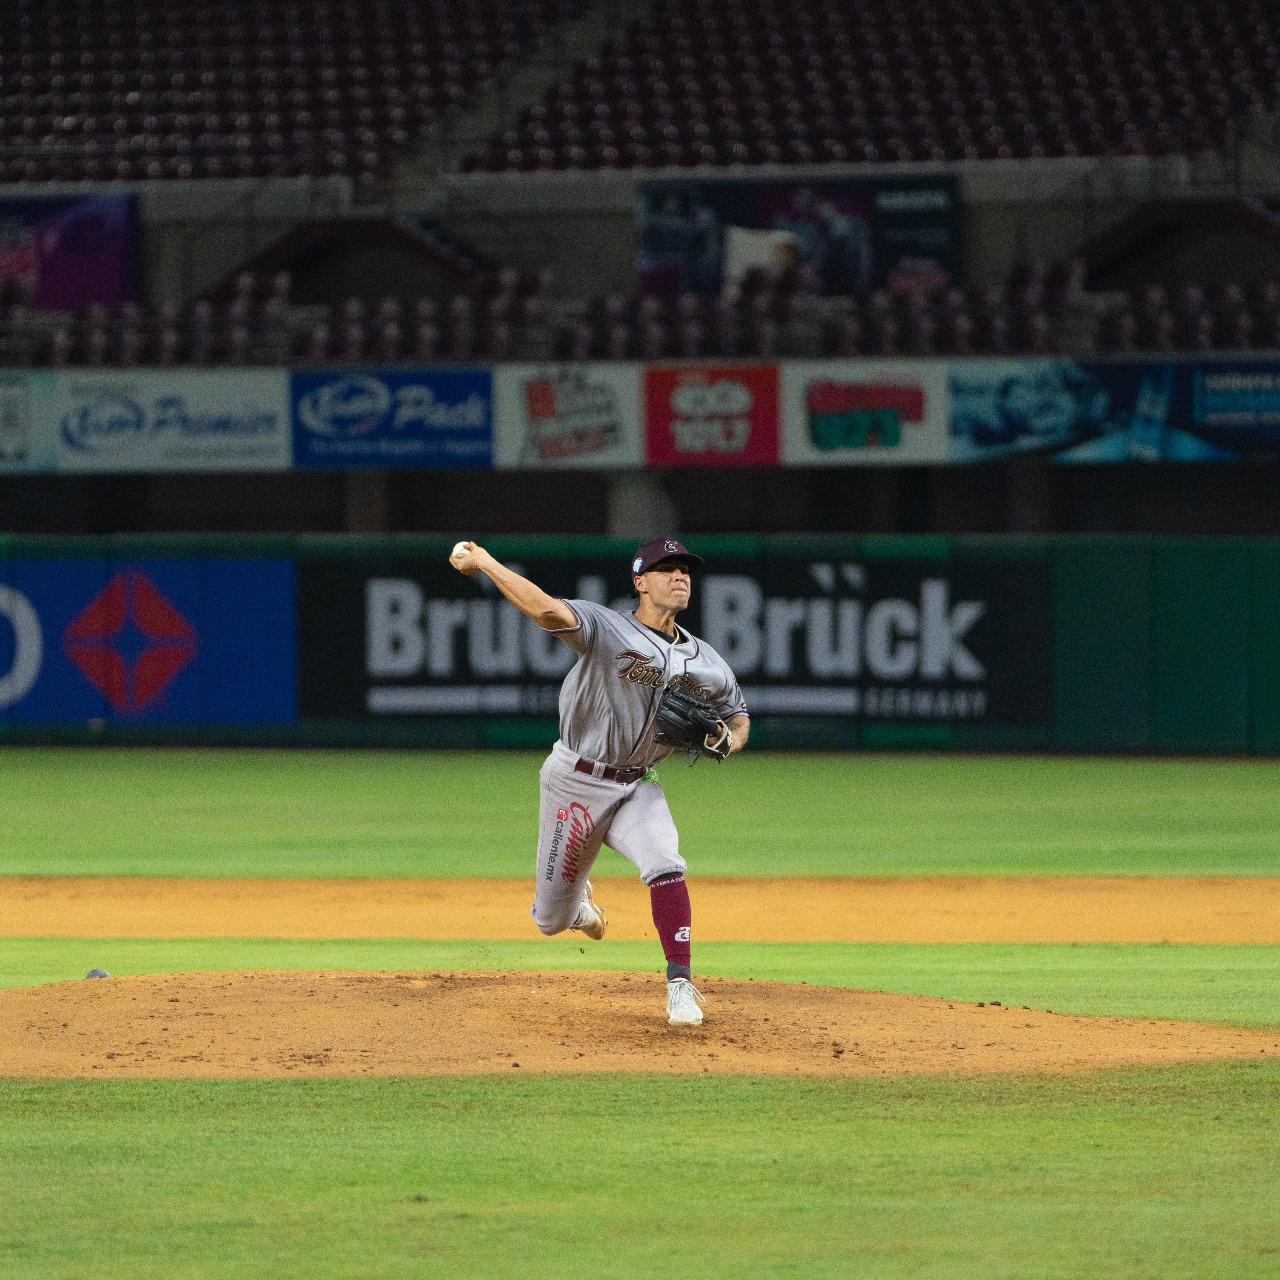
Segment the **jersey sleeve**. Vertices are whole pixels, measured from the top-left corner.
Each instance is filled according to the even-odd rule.
[[[580,599],[563,599],[575,616],[576,624],[570,627],[548,629],[550,634],[554,635],[575,652],[581,655],[587,653],[596,641],[601,632],[601,615],[607,612],[604,607],[592,601]]]
[[[730,670],[726,666],[725,671],[727,684],[714,698],[721,719],[727,722],[736,716],[749,714],[740,686]]]

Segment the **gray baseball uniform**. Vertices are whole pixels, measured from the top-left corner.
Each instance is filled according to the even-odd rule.
[[[710,646],[681,628],[674,641],[626,615],[588,600],[566,600],[578,620],[575,626],[553,632],[580,657],[564,681],[559,698],[560,737],[540,772],[541,799],[536,890],[532,913],[541,932],[554,934],[572,925],[584,895],[583,884],[604,842],[634,864],[646,884],[664,875],[685,870],[675,826],[660,785],[643,775],[671,751],[654,742],[656,705],[662,690],[675,678],[686,678],[711,698],[726,721],[747,711],[738,683],[727,663]],[[604,776],[604,769],[622,774],[615,778]]]

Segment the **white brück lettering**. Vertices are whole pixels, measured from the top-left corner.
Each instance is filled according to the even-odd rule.
[[[758,582],[744,575],[708,575],[703,581],[703,635],[740,676],[763,675],[776,678],[808,674],[821,678],[853,678],[865,674],[881,680],[978,681],[986,677],[985,667],[966,644],[966,638],[986,612],[986,602],[974,600],[951,601],[951,584],[944,578],[924,578],[917,599],[884,597],[867,601],[849,596],[799,597],[766,597]],[[825,573],[814,576],[835,586],[837,574]],[[843,581],[859,581],[856,575],[843,574]]]
[[[922,579],[915,598],[888,596],[866,598],[859,574],[825,572],[812,575],[830,591],[813,597],[766,596],[758,581],[746,575],[709,575],[702,580],[702,634],[740,676],[845,680],[868,678],[878,681],[981,682],[988,673],[967,642],[988,608],[982,600],[953,600],[950,581],[939,576]],[[366,667],[371,678],[403,678],[424,675],[443,680],[469,673],[490,678],[530,675],[547,679],[564,675],[576,659],[571,650],[495,596],[467,600],[427,598],[419,583],[403,578],[373,578],[366,583]],[[617,654],[621,679],[656,685],[650,654]],[[604,580],[585,576],[578,584],[578,597],[600,601],[606,593]],[[631,602],[618,600],[614,605],[625,613]]]

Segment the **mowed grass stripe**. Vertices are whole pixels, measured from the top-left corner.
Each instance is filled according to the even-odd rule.
[[[135,1280],[347,1277],[597,1275],[626,1280],[691,1269],[709,1280],[791,1276],[1012,1280],[1077,1280],[1081,1275],[1271,1280],[1280,1248],[1274,1193],[1280,1181],[1280,1063],[1252,1063],[1062,1078],[824,1082],[763,1079],[610,1077],[555,1080],[518,1078],[297,1082],[0,1084],[0,1251],[6,1280]]]
[[[773,754],[749,751],[721,766],[668,763],[660,770],[693,871],[714,876],[1029,874],[1268,875],[1278,871],[1273,832],[1280,828],[1280,794],[1270,762],[957,756]],[[0,874],[239,876],[516,876],[528,874],[533,861],[540,753],[457,752],[6,749],[0,756]]]
[[[696,974],[821,984],[1023,1006],[1067,1013],[1162,1018],[1256,1026],[1280,1026],[1280,946],[1123,945],[953,945],[709,943],[695,948]],[[187,940],[0,938],[0,988],[83,979],[90,968],[101,967],[116,975],[245,969],[383,970],[596,969],[653,973],[656,1002],[662,1000],[661,961],[653,943],[530,942],[377,940],[288,941],[272,939],[209,939]]]

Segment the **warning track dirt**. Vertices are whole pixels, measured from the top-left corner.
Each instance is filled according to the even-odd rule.
[[[695,935],[699,941],[1275,943],[1280,940],[1280,877],[1039,877],[701,878],[695,896]],[[528,939],[539,937],[527,914],[531,893],[529,879],[247,879],[108,877],[14,877],[0,880],[0,936],[154,938],[194,937]],[[598,880],[597,896],[609,914],[611,939],[652,939],[648,890],[633,879]]]

